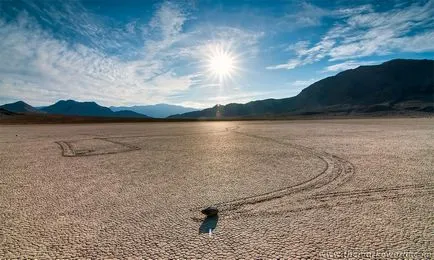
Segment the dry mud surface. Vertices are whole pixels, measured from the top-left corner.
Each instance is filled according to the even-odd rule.
[[[434,237],[434,119],[349,119],[347,120],[159,123],[0,126],[0,258],[227,258],[298,259],[352,258],[399,259],[433,259]],[[216,205],[221,209],[213,234],[200,233],[198,228],[209,224],[199,210],[208,205]]]

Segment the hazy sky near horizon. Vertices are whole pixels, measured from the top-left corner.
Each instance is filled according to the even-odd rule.
[[[376,64],[395,58],[434,59],[434,0],[408,1],[260,1],[131,1],[98,0],[90,1],[0,1],[0,103],[23,100],[33,105],[48,105],[60,99],[73,99],[81,101],[94,101],[105,106],[168,103],[201,108],[235,102],[242,103],[257,99],[290,97],[317,80],[360,65]],[[209,71],[208,64],[214,50],[220,50],[233,60],[234,69],[230,71],[230,77],[221,80]]]

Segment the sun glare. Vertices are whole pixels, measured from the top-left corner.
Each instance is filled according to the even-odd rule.
[[[229,50],[225,50],[222,46],[218,45],[209,49],[207,64],[208,69],[209,73],[213,76],[217,76],[221,82],[222,81],[227,78],[231,78],[236,71],[236,59],[234,55]]]
[[[229,74],[233,71],[233,58],[228,55],[224,53],[218,54],[211,58],[210,63],[210,69],[215,73],[220,76],[225,76]]]

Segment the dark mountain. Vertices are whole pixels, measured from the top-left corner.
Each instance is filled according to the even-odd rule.
[[[41,113],[41,111],[22,101],[20,101],[13,103],[5,104],[1,106],[0,107],[8,111],[18,113]]]
[[[14,112],[12,112],[3,108],[0,107],[0,117],[3,116],[9,116],[18,115],[18,113]]]
[[[130,110],[138,113],[145,114],[154,118],[164,118],[170,116],[170,115],[186,113],[188,112],[197,111],[198,109],[180,106],[176,105],[162,104],[158,104],[154,105],[135,106],[127,107],[115,107],[113,106],[109,108],[113,111]]]
[[[255,101],[244,104],[217,105],[209,109],[170,116],[174,118],[227,117],[249,117],[254,116],[310,114],[334,112],[355,113],[365,113],[394,110],[416,110],[428,112],[433,111],[434,93],[434,60],[408,60],[398,59],[389,61],[379,65],[361,66],[355,69],[347,70],[314,83],[302,91],[297,96],[283,99],[271,99]]]
[[[139,113],[133,112],[135,111],[126,110],[122,110],[120,111],[112,112],[114,117],[123,117],[140,118],[150,118],[149,116]]]
[[[51,114],[67,115],[84,116],[107,117],[131,117],[144,118],[148,116],[131,111],[124,111],[114,112],[108,108],[101,106],[94,102],[79,102],[72,100],[61,100],[54,104],[43,108],[41,110]]]

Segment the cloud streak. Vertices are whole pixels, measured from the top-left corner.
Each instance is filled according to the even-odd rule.
[[[15,19],[0,19],[0,60],[5,61],[0,63],[0,91],[3,97],[22,99],[37,104],[45,104],[61,99],[70,98],[80,100],[94,100],[105,105],[142,104],[171,102],[176,95],[187,92],[193,87],[208,84],[197,71],[179,71],[177,64],[193,62],[203,57],[194,56],[195,51],[210,43],[203,39],[206,31],[199,27],[195,31],[184,32],[184,25],[190,18],[184,7],[172,2],[165,2],[159,5],[148,23],[144,24],[135,21],[109,28],[106,20],[88,12],[77,2],[67,3],[56,9],[45,9],[31,3],[30,8],[37,11],[38,17],[32,16],[26,11],[17,12]],[[255,47],[260,35],[237,28],[223,27],[215,31],[214,38],[242,42],[246,50],[257,51]],[[64,34],[74,34],[74,38],[55,35],[43,25],[48,23],[66,26]],[[132,39],[138,37],[143,41],[138,45]],[[118,55],[123,51],[132,55]]]
[[[124,61],[114,56],[109,56],[98,50],[79,44],[71,45],[67,42],[55,39],[40,28],[27,14],[23,13],[14,24],[2,22],[0,28],[0,35],[5,36],[0,44],[0,54],[1,60],[8,60],[8,63],[1,63],[0,70],[3,81],[1,93],[10,96],[18,96],[15,89],[17,87],[22,94],[33,93],[26,98],[30,99],[35,96],[35,90],[39,85],[48,95],[48,99],[68,97],[82,100],[91,97],[102,103],[113,103],[120,99],[136,101],[151,99],[160,99],[169,93],[188,89],[192,81],[192,76],[176,77],[172,72],[161,73],[164,62],[143,59],[139,61],[130,62]]]
[[[434,0],[413,3],[403,2],[399,5],[382,8],[370,4],[356,6],[352,4],[324,8],[305,2],[290,4],[278,2],[263,10],[264,2],[254,2],[248,5],[235,5],[229,8],[219,5],[168,1],[134,6],[138,10],[124,12],[118,9],[114,15],[113,5],[101,6],[97,3],[74,1],[46,1],[16,0],[0,6],[0,99],[6,101],[22,99],[36,105],[45,105],[60,99],[94,100],[104,105],[127,105],[160,103],[193,104],[198,107],[215,102],[214,97],[219,97],[224,102],[240,102],[252,98],[263,98],[297,94],[302,87],[306,87],[315,73],[332,73],[385,59],[374,56],[405,53],[407,58],[413,52],[418,57],[427,57],[434,49]],[[216,79],[209,71],[209,55],[217,48],[227,49],[234,57],[237,73],[223,83]],[[288,70],[292,70],[294,81],[288,84]],[[279,90],[280,85],[291,89]],[[307,71],[293,70],[302,67]]]
[[[301,41],[288,47],[287,50],[292,50],[296,58],[289,59],[287,63],[267,66],[266,69],[293,69],[300,66],[314,63],[326,58],[331,61],[353,59],[376,55],[386,55],[397,51],[414,52],[434,51],[433,39],[434,35],[434,1],[431,0],[424,3],[415,3],[410,5],[405,8],[397,8],[386,11],[375,11],[369,6],[341,9],[331,13],[336,16],[341,16],[342,19],[325,34],[319,42],[309,48],[305,41]]]
[[[328,66],[322,71],[326,73],[329,72],[337,72],[345,70],[352,69],[356,68],[360,66],[377,64],[381,62],[379,61],[360,61],[351,60]]]

